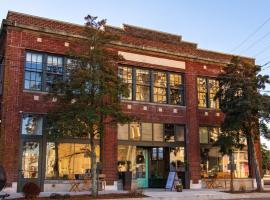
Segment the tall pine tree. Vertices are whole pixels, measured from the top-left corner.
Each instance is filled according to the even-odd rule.
[[[270,135],[270,132],[267,125],[270,119],[270,100],[268,96],[261,94],[261,90],[265,89],[265,85],[270,82],[268,76],[264,75],[260,75],[261,67],[244,61],[238,57],[234,57],[231,61],[224,69],[224,71],[218,78],[220,85],[219,91],[217,93],[216,97],[221,99],[220,107],[225,116],[221,128],[224,133],[234,132],[240,134],[234,134],[234,137],[239,137],[242,133],[246,137],[251,159],[255,174],[257,185],[257,190],[261,191],[263,190],[257,155],[254,146],[254,141],[259,140],[260,134],[264,135],[268,139]],[[234,141],[240,140],[238,138]]]

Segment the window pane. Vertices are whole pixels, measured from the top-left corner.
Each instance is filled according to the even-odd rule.
[[[161,147],[159,147],[158,150],[158,160],[163,160],[164,156],[164,151],[162,150],[165,150]]]
[[[170,171],[185,171],[185,152],[184,147],[177,147],[175,148],[171,148],[170,151]]]
[[[198,99],[198,106],[201,107],[207,107],[207,100],[206,102],[207,94],[206,79],[207,78],[203,78],[199,77],[198,79],[197,77],[197,83]]]
[[[27,52],[26,54],[25,71],[24,80],[25,84],[24,87],[25,89],[36,90],[41,90],[41,84],[42,78],[41,80],[42,74],[42,54],[37,53]]]
[[[55,145],[55,143],[47,143],[46,154],[46,178],[48,178],[57,177],[58,175],[57,164],[58,164],[55,156],[56,152]]]
[[[152,128],[152,123],[142,123],[142,140],[145,141],[152,141],[152,131],[153,133]]]
[[[54,84],[58,82],[63,80],[63,74],[64,70],[63,61],[63,57],[51,55],[50,54],[47,58],[47,73],[46,84],[46,88],[45,88],[47,92],[48,92],[52,91]]]
[[[152,152],[151,159],[153,160],[157,160],[157,148],[152,148]]]
[[[39,154],[39,143],[37,142],[24,142],[23,145],[22,164],[22,177],[25,178],[38,178],[38,174]]]
[[[216,141],[217,141],[219,133],[219,128],[211,128],[213,127],[209,128],[209,131],[210,143],[212,143]]]
[[[177,125],[175,125],[175,141],[184,141],[185,139],[185,126]]]
[[[206,127],[200,127],[199,130],[200,139],[200,143],[208,143],[208,128]]]
[[[154,95],[153,93],[154,101],[154,102],[161,103],[165,103],[167,102],[166,89],[167,88],[163,88],[155,87],[153,88],[154,92],[153,91]]]
[[[136,163],[136,146],[130,146],[122,145],[118,145],[118,170],[119,172],[132,171],[135,177]]]
[[[139,123],[131,123],[130,126],[130,139],[133,140],[140,140],[141,138],[141,124]]]
[[[145,101],[149,102],[150,100],[150,88],[149,86],[137,85],[136,86],[136,100],[141,101]]]
[[[132,68],[130,67],[119,66],[118,70],[118,74],[119,78],[121,78],[124,83],[128,84],[129,94],[129,96],[127,97],[123,97],[121,98],[131,100],[132,98]]]
[[[167,82],[166,73],[164,72],[157,71],[153,71],[153,77],[154,93],[153,98],[154,96],[154,102],[161,103],[166,103],[167,101],[166,90],[167,86]]]
[[[154,123],[153,125],[154,129],[154,133],[153,131],[154,137],[154,141],[163,141],[163,136],[164,128],[163,124]]]
[[[136,100],[141,101],[150,101],[150,75],[149,70],[137,69],[136,70]]]
[[[54,177],[58,176],[64,179],[79,179],[89,175],[91,167],[90,154],[90,144],[68,143],[59,143],[58,145],[51,143],[47,143],[46,168],[46,178]],[[99,161],[100,153],[99,146],[96,146],[95,151],[97,158],[97,162]]]
[[[208,81],[209,87],[209,98],[210,108],[217,108],[215,109],[219,108],[219,100],[217,99],[218,100],[214,100],[214,98],[219,88],[219,83],[218,81],[213,79],[209,79]]]
[[[166,83],[167,85],[166,73],[164,72],[157,71],[153,71],[153,82],[154,86],[159,87],[167,87],[167,86]]]
[[[128,128],[129,128],[128,124],[123,124],[125,125],[118,124],[118,130],[117,128],[118,132],[118,140],[128,140]]]
[[[164,124],[164,141],[167,142],[173,142],[175,141],[174,130],[174,125],[172,124]]]
[[[22,128],[22,134],[25,135],[42,135],[43,117],[35,115],[28,114],[24,114],[26,115],[23,115]]]

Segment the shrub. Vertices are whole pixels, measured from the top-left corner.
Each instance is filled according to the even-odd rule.
[[[32,182],[29,182],[25,184],[22,189],[23,194],[26,199],[30,199],[35,198],[40,194],[40,187],[36,184]]]

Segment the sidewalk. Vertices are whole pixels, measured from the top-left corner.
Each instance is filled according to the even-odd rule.
[[[196,189],[197,190],[183,190],[183,192],[177,192],[165,191],[162,189],[146,189],[144,193],[144,194],[148,196],[152,199],[167,200],[204,200],[225,199],[247,199],[255,198],[253,199],[264,198],[270,198],[270,192],[268,193],[254,193],[236,194],[232,194],[215,190],[204,189],[200,190]]]
[[[145,189],[144,192],[145,195],[149,197],[145,198],[141,198],[141,200],[210,200],[231,199],[248,199],[269,198],[270,200],[270,190],[269,193],[256,193],[236,194],[232,194],[223,192],[216,190],[203,189],[199,190],[200,189],[192,190],[183,190],[183,192],[167,191],[163,189]],[[71,196],[80,195],[88,195],[91,193],[89,192],[64,192],[60,193],[59,191],[59,194],[70,194]],[[23,197],[21,193],[9,193],[10,197],[6,199],[20,198]],[[124,193],[127,191],[103,191],[99,193],[101,194],[116,193]],[[49,197],[51,193],[47,192],[43,192],[39,195],[42,197]],[[133,200],[133,199],[129,198],[131,199],[121,199],[124,200]],[[134,200],[138,200],[139,199],[135,199]]]

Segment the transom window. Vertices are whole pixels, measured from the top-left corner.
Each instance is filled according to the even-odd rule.
[[[21,133],[23,135],[42,135],[43,127],[43,116],[39,115],[31,114],[23,114],[22,120],[22,124]]]
[[[219,107],[219,102],[218,98],[216,101],[214,98],[219,87],[219,83],[217,80],[209,78],[203,77],[198,77],[197,79],[197,83],[198,101],[198,106],[202,108],[211,108],[218,109]]]
[[[126,124],[122,125],[118,124],[118,140],[122,140],[141,141],[146,141],[165,142],[183,142],[185,138],[185,127],[182,125],[172,124],[150,123],[129,123],[131,124]]]
[[[33,52],[26,52],[25,70],[24,81],[24,89],[38,91],[43,91],[50,92],[52,89],[55,82],[63,80],[64,72],[64,57],[49,54]]]
[[[219,128],[217,127],[200,127],[199,129],[200,143],[203,144],[210,144],[215,142],[216,141],[217,141],[219,134]]]
[[[118,75],[124,82],[128,84],[129,92],[129,97],[122,97],[122,99],[131,100],[150,102],[160,103],[164,104],[166,103],[176,105],[184,105],[184,86],[182,74],[170,72],[162,71],[150,70],[133,67],[119,66],[118,71]]]

